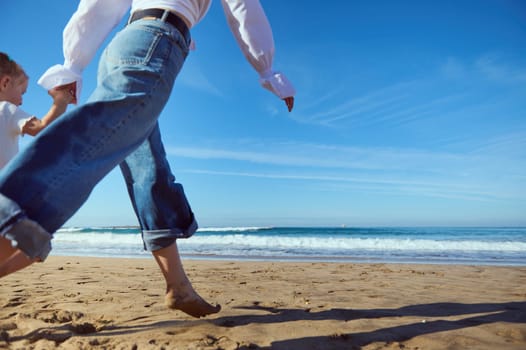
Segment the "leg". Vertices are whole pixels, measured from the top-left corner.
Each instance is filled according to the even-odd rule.
[[[167,286],[166,303],[169,308],[178,309],[195,317],[202,317],[220,310],[220,306],[212,306],[200,297],[193,288],[184,271],[175,240],[178,238],[191,236],[197,228],[194,217],[181,185],[174,182],[175,178],[171,172],[162,143],[158,126],[156,126],[146,141],[131,154],[120,165],[135,212],[141,225],[145,248],[151,251],[159,266],[166,281]]]
[[[160,249],[152,253],[160,268],[165,278],[167,285],[167,292],[165,297],[166,305],[170,308],[180,310],[194,317],[203,317],[220,311],[220,305],[213,306],[201,298],[193,288],[184,271],[176,243],[175,241],[173,244],[165,248]]]
[[[31,259],[26,256],[22,251],[17,249],[15,252],[0,264],[0,278],[1,278],[19,270],[20,270],[29,266],[35,262],[40,261],[37,258]]]
[[[24,268],[30,265],[38,259],[29,259],[22,251],[13,247],[11,241],[5,238],[0,236],[0,278]]]
[[[11,241],[1,236],[0,237],[0,264],[1,264],[5,261],[6,261],[15,253],[17,249],[16,248],[12,246]]]
[[[197,224],[181,184],[175,182],[175,178],[171,171],[162,142],[159,128],[157,124],[146,140],[119,165],[121,169],[133,207],[140,223],[146,250],[152,251],[169,246],[178,238],[187,238],[194,234],[197,229]]]
[[[138,21],[129,25],[114,38],[104,53],[99,69],[99,82],[88,103],[67,113],[39,134],[32,143],[15,157],[0,174],[0,235],[14,241],[22,242],[19,237],[23,232],[11,232],[11,228],[19,222],[29,219],[37,223],[46,231],[52,233],[62,226],[80,207],[98,182],[146,139],[156,125],[157,118],[170,95],[174,80],[187,54],[187,44],[176,31],[168,32],[169,25],[158,21],[148,21],[148,29],[144,30],[144,21]]]
[[[44,261],[51,249],[51,236],[37,223],[25,217],[21,217],[12,224],[5,224],[0,233],[0,278],[28,266],[37,261]],[[7,205],[10,211],[21,212],[20,208],[14,204],[10,205],[10,200],[4,197],[0,193],[0,204]],[[4,215],[8,213],[3,212]]]

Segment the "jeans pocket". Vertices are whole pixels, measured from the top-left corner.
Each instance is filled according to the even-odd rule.
[[[158,60],[157,64],[160,65],[168,58],[171,48],[171,41],[167,39],[165,34],[157,28],[150,28],[147,26],[128,26],[118,33],[107,48],[105,54],[105,58],[106,62],[119,66],[123,65],[128,66],[147,66]]]

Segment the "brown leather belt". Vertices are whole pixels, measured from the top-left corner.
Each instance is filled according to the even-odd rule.
[[[190,40],[190,33],[188,28],[184,21],[178,16],[172,12],[168,10],[162,9],[157,9],[151,8],[137,11],[133,13],[128,23],[131,23],[140,19],[147,17],[153,17],[170,24],[176,28],[183,36],[187,42]]]

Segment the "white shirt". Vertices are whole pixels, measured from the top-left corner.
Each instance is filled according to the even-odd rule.
[[[18,142],[18,138],[22,133],[22,129],[25,124],[32,116],[11,103],[6,101],[0,101],[0,169],[4,167],[8,162],[12,158],[17,154],[19,149]]]
[[[117,0],[110,1],[104,0],[81,0],[77,9],[64,29],[63,38],[64,64],[52,66],[37,82],[49,91],[54,87],[77,81],[77,99],[79,99],[83,70],[88,65],[107,36],[121,20],[130,8],[132,12],[139,9],[156,8],[163,8],[172,10],[184,16],[192,28],[206,15],[212,0]],[[274,44],[272,31],[266,16],[258,0],[221,0],[228,24],[242,51],[249,62],[259,74],[261,85],[282,99],[296,95],[294,88],[283,73],[273,71],[272,66],[274,54]]]

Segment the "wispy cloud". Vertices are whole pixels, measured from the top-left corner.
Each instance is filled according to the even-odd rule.
[[[298,167],[355,169],[380,169],[384,170],[388,169],[395,170],[414,166],[433,165],[425,168],[430,169],[445,163],[458,162],[465,162],[464,156],[455,154],[409,150],[382,148],[368,148],[337,146],[318,144],[268,144],[263,147],[268,151],[250,151],[244,151],[213,148],[179,147],[167,147],[167,153],[175,156],[199,159],[217,159],[274,165]]]
[[[452,56],[448,57],[425,77],[378,88],[361,95],[349,95],[348,90],[341,88],[336,88],[303,106],[299,106],[299,111],[289,116],[299,122],[334,128],[379,126],[377,127],[399,127],[421,120],[433,118],[489,103],[498,103],[507,104],[502,89],[503,84],[510,89],[516,89],[516,83],[523,84],[526,80],[526,68],[505,59],[503,55],[487,54],[468,62]],[[487,93],[493,97],[493,101],[486,101]]]
[[[204,92],[210,94],[217,96],[222,97],[224,96],[220,89],[213,84],[206,76],[198,65],[194,64],[189,64],[184,67],[178,78],[178,83],[182,84],[187,86]]]
[[[500,156],[504,154],[508,155],[508,157],[520,157],[526,161],[526,130],[520,131],[521,130],[508,134],[495,136],[478,144],[476,149],[473,150],[473,154],[492,156]],[[526,167],[525,169],[524,168],[526,174]]]
[[[444,78],[461,81],[467,84],[471,83],[472,86],[491,83],[507,84],[524,83],[526,80],[526,67],[520,65],[512,61],[510,57],[508,60],[504,54],[494,53],[488,53],[478,57],[471,61],[463,61],[456,57],[448,57],[438,70]]]
[[[249,144],[245,142],[242,147],[237,145],[230,148],[206,147],[180,147],[166,146],[167,153],[174,156],[198,159],[211,159],[252,163],[278,167],[282,169],[302,167],[316,169],[350,169],[368,171],[408,172],[415,174],[447,174],[447,176],[460,176],[477,172],[492,174],[500,171],[493,168],[497,158],[499,164],[510,164],[507,171],[518,174],[525,165],[523,161],[517,162],[517,159],[524,159],[525,142],[523,137],[524,132],[510,135],[502,135],[484,143],[463,144],[462,151],[443,152],[419,149],[375,147],[359,147],[324,144],[294,143],[265,143]]]
[[[330,108],[326,108],[321,104],[312,108],[316,112],[302,110],[296,121],[330,127],[341,127],[352,126],[352,128],[377,126],[386,128],[403,126],[417,120],[422,120],[428,118],[436,118],[463,105],[468,93],[439,88],[439,81],[414,81],[401,83],[373,91],[368,94],[357,97],[351,97],[346,101],[341,102],[327,101],[326,105],[335,104]],[[346,96],[339,96],[343,101]]]
[[[364,95],[349,98],[345,94],[345,90],[341,89],[337,89],[326,94],[321,98],[316,100],[316,103],[312,103],[302,110],[296,120],[305,123],[315,124],[327,126],[335,126],[351,119],[365,115],[372,114],[391,109],[396,108],[396,105],[408,97],[408,92],[416,82],[406,82],[379,89]],[[325,106],[331,106],[329,109]]]
[[[441,182],[410,181],[401,179],[386,179],[379,177],[359,177],[301,174],[284,174],[256,172],[244,172],[222,171],[203,169],[184,169],[179,172],[206,175],[236,177],[245,177],[292,181],[308,181],[310,188],[317,186],[322,190],[346,191],[361,192],[369,194],[376,194],[402,196],[418,196],[453,199],[457,199],[482,202],[516,198],[521,198],[523,194],[511,192],[507,193],[502,191],[493,191],[489,190],[485,187],[470,185],[463,183]],[[327,184],[321,187],[316,184],[321,182]]]
[[[477,59],[474,65],[477,71],[481,73],[485,78],[501,83],[522,83],[526,82],[526,68],[524,67],[517,66],[513,64],[505,62],[498,54],[487,54]]]
[[[386,111],[381,111],[381,113],[374,114],[364,119],[366,125],[385,124],[400,126],[404,125],[416,120],[432,117],[438,117],[444,114],[454,107],[456,102],[460,101],[466,94],[454,94],[439,97],[428,100],[424,99],[418,102],[409,103],[404,106],[399,106],[398,110]]]
[[[422,196],[479,201],[517,199],[526,195],[525,178],[520,176],[526,171],[524,151],[519,155],[513,151],[519,146],[522,150],[526,149],[524,133],[518,132],[510,135],[502,135],[484,143],[474,143],[461,152],[442,152],[414,149],[369,147],[356,147],[325,144],[289,143],[250,143],[244,140],[242,150],[234,145],[231,149],[212,147],[205,148],[185,147],[167,147],[167,154],[195,159],[222,160],[220,167],[224,168],[227,162],[238,162],[235,166],[227,165],[228,168],[247,169],[246,171],[225,171],[217,169],[186,170],[190,172],[213,175],[234,176],[277,179],[291,181],[313,181],[328,184],[336,189],[401,195],[406,196]],[[249,165],[255,163],[260,165],[256,171]]]

